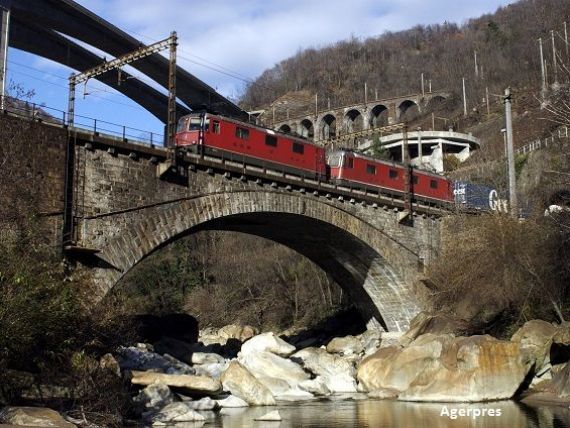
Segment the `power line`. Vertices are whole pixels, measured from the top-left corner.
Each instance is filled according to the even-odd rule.
[[[12,73],[16,73],[47,84],[61,88],[68,89],[68,87],[63,85],[58,84],[53,82],[47,81],[36,76],[16,70],[11,70]],[[96,98],[98,98],[106,102],[124,106],[138,110],[142,110],[146,111],[144,108],[136,105],[132,105],[109,99],[105,97],[99,96],[95,94],[88,94]],[[108,92],[112,95],[116,95],[110,92]],[[123,96],[125,95],[119,94],[115,94]],[[129,97],[124,96],[127,98]],[[106,92],[108,91],[103,91]]]

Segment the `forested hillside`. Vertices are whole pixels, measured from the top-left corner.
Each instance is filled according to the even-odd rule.
[[[364,97],[364,83],[367,83],[369,99],[412,93],[420,92],[420,74],[424,73],[426,81],[431,80],[433,90],[450,90],[460,94],[462,77],[466,77],[468,98],[474,102],[484,95],[486,86],[493,93],[500,93],[508,85],[518,88],[537,88],[540,83],[540,59],[537,39],[542,36],[547,67],[552,65],[552,47],[550,29],[558,32],[555,38],[561,60],[568,61],[564,40],[563,22],[570,20],[570,2],[566,0],[522,0],[514,4],[499,9],[494,13],[470,20],[462,25],[451,23],[417,27],[401,32],[388,32],[373,38],[362,40],[356,37],[327,46],[306,49],[268,69],[245,90],[240,103],[248,109],[262,107],[289,91],[306,90],[317,94],[324,108],[328,98],[332,106],[361,101]],[[548,68],[549,81],[553,81],[554,73]],[[477,55],[477,73],[475,67],[475,51]]]

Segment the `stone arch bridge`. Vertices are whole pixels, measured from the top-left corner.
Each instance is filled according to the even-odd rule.
[[[155,251],[182,237],[200,230],[225,230],[252,234],[281,243],[307,257],[331,275],[345,291],[369,322],[390,331],[403,331],[420,308],[412,285],[425,264],[436,255],[439,245],[441,211],[437,207],[417,206],[412,228],[400,223],[404,202],[380,194],[360,191],[266,169],[249,167],[239,163],[188,154],[179,154],[175,167],[171,167],[172,152],[165,149],[133,143],[59,126],[30,122],[21,128],[27,135],[13,145],[10,157],[15,173],[29,167],[40,170],[43,203],[50,239],[63,245],[65,254],[76,272],[92,283],[95,300],[100,301],[128,271]],[[14,119],[4,116],[0,122],[0,138],[3,126]]]
[[[412,111],[420,112],[425,109],[452,96],[449,92],[440,91],[423,94],[415,94],[365,102],[358,104],[323,110],[308,115],[293,117],[289,117],[287,110],[282,107],[279,116],[271,117],[262,119],[273,128],[285,132],[293,132],[316,141],[334,140],[345,134],[350,134],[400,122]],[[270,116],[273,112],[267,112]]]

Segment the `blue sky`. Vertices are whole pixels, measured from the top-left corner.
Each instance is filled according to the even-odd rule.
[[[244,80],[253,79],[267,69],[301,49],[322,46],[354,36],[360,38],[379,35],[386,31],[398,31],[420,24],[451,22],[462,23],[470,18],[494,11],[500,6],[511,4],[513,0],[342,0],[239,0],[212,0],[208,2],[193,0],[79,0],[80,4],[147,44],[166,38],[172,30],[177,31],[179,38],[178,64],[186,69],[226,96],[238,97],[244,87]],[[67,79],[73,70],[50,61],[10,48],[8,60],[8,79],[35,91],[34,101],[62,110],[67,110]],[[150,114],[127,98],[98,82],[89,81],[88,96],[83,97],[83,89],[78,90],[76,108],[78,114],[159,133],[163,131],[162,124]]]

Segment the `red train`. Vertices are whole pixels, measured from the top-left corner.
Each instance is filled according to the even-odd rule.
[[[406,177],[406,168],[400,164],[378,160],[346,150],[332,151],[326,160],[325,149],[303,139],[221,116],[207,113],[194,113],[181,118],[178,124],[176,139],[176,145],[190,150],[262,167],[267,167],[289,173],[350,186],[373,190],[396,196],[402,196],[407,192]],[[442,177],[425,171],[413,170],[411,186],[415,199],[441,203],[454,202],[453,183]]]

